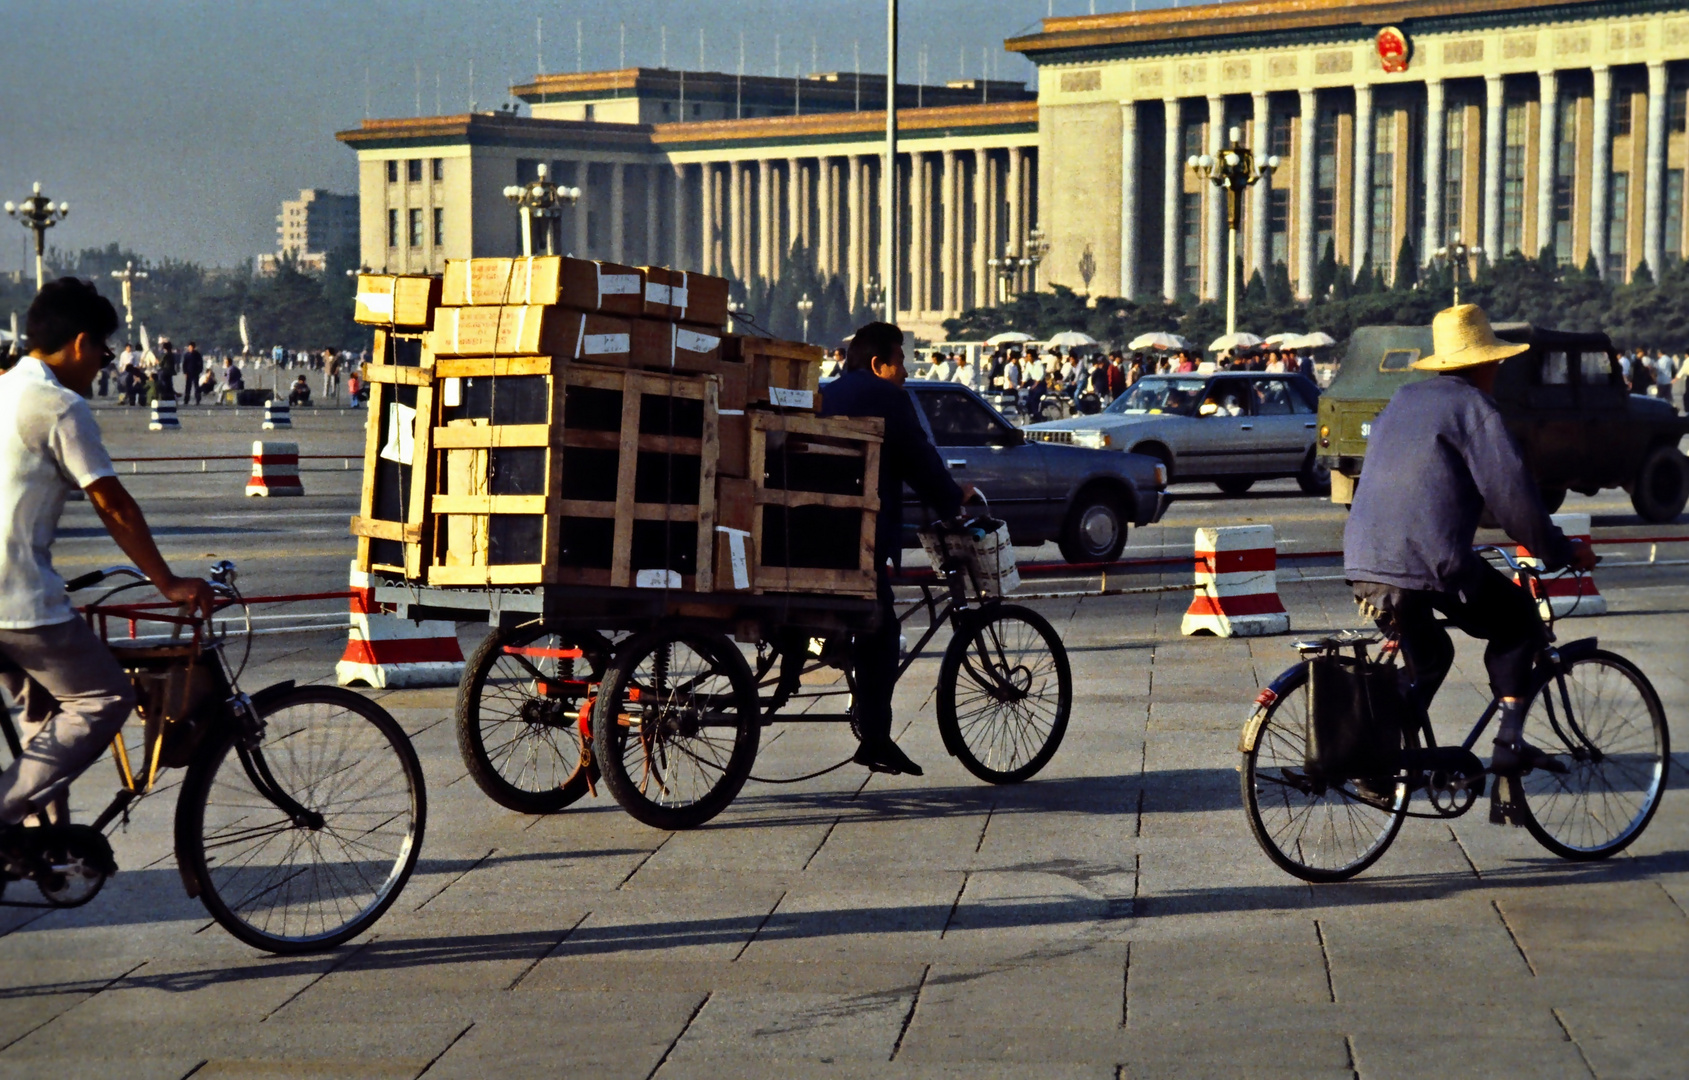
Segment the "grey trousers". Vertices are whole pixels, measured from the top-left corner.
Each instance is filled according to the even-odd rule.
[[[108,648],[80,617],[65,622],[22,630],[0,629],[0,683],[14,707],[24,754],[0,774],[0,824],[14,824],[39,811],[53,809],[55,821],[63,814],[70,783],[89,767],[109,745],[133,709],[134,697],[130,682]]]

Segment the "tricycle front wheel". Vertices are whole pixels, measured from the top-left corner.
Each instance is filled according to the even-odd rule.
[[[1072,677],[1064,645],[1050,624],[1037,612],[1014,605],[998,605],[959,616],[956,630],[941,664],[937,692],[938,726],[947,749],[977,778],[996,784],[1018,783],[1033,776],[1052,759],[1065,733],[1072,703]]]

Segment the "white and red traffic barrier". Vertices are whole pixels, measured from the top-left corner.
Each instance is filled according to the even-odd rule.
[[[246,496],[301,496],[303,492],[299,471],[298,443],[254,441],[252,453],[252,472],[245,489]]]
[[[1210,634],[1221,637],[1257,636],[1287,632],[1290,628],[1290,619],[1276,591],[1276,546],[1272,525],[1198,528],[1195,534],[1195,595],[1181,623],[1182,635]]]
[[[1605,599],[1598,591],[1593,573],[1573,574],[1569,569],[1538,579],[1538,604],[1546,616],[1557,618],[1602,615],[1608,611]],[[1551,515],[1551,520],[1571,540],[1590,542],[1592,529],[1591,516],[1586,513],[1561,513]],[[1515,550],[1521,564],[1537,566],[1542,563],[1521,546]]]
[[[414,621],[393,615],[388,607],[374,602],[374,586],[369,574],[354,567],[351,571],[351,615],[348,645],[336,668],[337,683],[343,686],[361,684],[380,689],[456,686],[462,677],[465,665],[454,622],[433,620]]]

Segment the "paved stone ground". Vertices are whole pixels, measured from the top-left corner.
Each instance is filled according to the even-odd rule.
[[[239,946],[183,894],[170,852],[171,778],[114,840],[123,870],[91,906],[70,912],[0,911],[0,1076],[641,1077],[836,1075],[934,1077],[1657,1077],[1689,1074],[1682,1022],[1689,993],[1689,807],[1675,791],[1634,849],[1602,865],[1571,865],[1547,855],[1524,831],[1488,826],[1481,808],[1452,824],[1412,819],[1386,858],[1355,883],[1314,888],[1277,872],[1248,836],[1238,797],[1236,737],[1254,693],[1294,659],[1287,639],[1180,639],[1185,596],[1038,603],[1066,639],[1077,683],[1072,725],[1059,755],[1035,781],[1004,789],[977,783],[945,755],[933,723],[934,659],[916,663],[897,696],[901,741],[928,775],[887,779],[851,768],[789,788],[755,783],[708,828],[673,835],[641,826],[604,798],[543,819],[500,810],[466,779],[455,748],[449,689],[380,694],[414,738],[428,775],[430,814],[421,866],[398,903],[369,936],[324,957],[278,960]],[[332,588],[343,582],[354,477],[307,473],[307,498],[268,506],[239,499],[239,475],[135,479],[174,559],[238,558],[250,588]],[[1689,582],[1680,566],[1613,568],[1600,578],[1614,614],[1562,629],[1597,634],[1648,671],[1674,719],[1689,707],[1682,644],[1689,624]],[[1193,524],[1274,520],[1289,550],[1333,547],[1342,519],[1331,507],[1270,485],[1256,497],[1226,501],[1192,488],[1162,526],[1134,535],[1134,550],[1186,549]],[[262,637],[246,684],[329,677],[341,636],[317,633]],[[843,729],[773,727],[765,735],[758,776],[795,775],[846,756],[851,742]],[[1356,624],[1329,563],[1281,589],[1297,629]],[[1439,701],[1438,724],[1452,735],[1482,707],[1479,650],[1462,641],[1458,668]],[[187,416],[183,445],[241,448],[257,418]],[[85,506],[67,515],[66,566],[113,561]],[[354,450],[356,419],[312,417],[296,433],[305,453]],[[1619,496],[1584,501],[1606,533],[1645,534]],[[117,453],[161,453],[128,416],[101,415]],[[111,790],[104,761],[78,786],[78,803],[92,808]]]

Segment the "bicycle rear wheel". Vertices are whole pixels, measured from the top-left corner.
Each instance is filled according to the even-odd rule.
[[[1564,695],[1555,677],[1543,677],[1532,697],[1524,728],[1524,740],[1567,763],[1569,771],[1563,775],[1536,768],[1518,779],[1526,812],[1524,824],[1544,847],[1564,858],[1582,861],[1603,859],[1627,847],[1646,828],[1657,808],[1666,785],[1670,738],[1664,711],[1651,684],[1635,665],[1614,653],[1600,651],[1570,664],[1564,676]]]
[[[231,722],[205,743],[187,773],[175,816],[176,848],[185,873],[197,883],[199,897],[217,922],[243,942],[274,953],[304,953],[332,948],[371,927],[395,900],[416,865],[424,832],[426,801],[422,771],[408,737],[386,710],[359,695],[337,687],[302,686],[259,699],[262,739],[255,748],[244,747],[242,726]]]
[[[1053,756],[1065,735],[1072,702],[1072,675],[1063,643],[1048,622],[1035,611],[1013,605],[1000,605],[961,617],[941,664],[937,689],[937,722],[946,747],[975,777],[996,784],[1019,783],[1038,773]]]
[[[1304,663],[1281,688],[1280,696],[1257,713],[1249,724],[1257,729],[1253,744],[1242,754],[1241,787],[1250,829],[1269,859],[1290,874],[1311,882],[1335,882],[1352,878],[1376,862],[1393,841],[1402,826],[1409,797],[1408,785],[1397,777],[1388,806],[1376,804],[1358,791],[1352,781],[1333,782],[1311,774],[1307,767],[1307,725],[1310,700]]]

